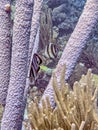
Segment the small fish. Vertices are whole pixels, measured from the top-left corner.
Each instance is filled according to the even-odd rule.
[[[56,45],[57,44],[51,43],[50,43],[46,46],[45,51],[45,55],[44,53],[45,57],[52,59],[55,59],[56,58],[58,53],[58,49]]]
[[[40,56],[36,53],[35,52],[33,56],[32,63],[30,73],[30,77],[31,81],[34,80],[32,81],[36,81],[37,77],[37,75],[40,69],[40,65],[42,62],[42,60]]]

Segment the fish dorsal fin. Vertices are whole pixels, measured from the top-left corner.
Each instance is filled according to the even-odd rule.
[[[40,57],[41,56],[36,53],[34,53],[33,58],[38,65],[40,65],[42,62],[42,58]]]

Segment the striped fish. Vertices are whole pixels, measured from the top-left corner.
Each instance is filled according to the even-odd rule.
[[[45,54],[44,54],[46,58],[55,59],[57,57],[58,49],[56,45],[57,44],[51,43],[50,43],[46,46],[45,50]]]
[[[40,69],[40,65],[42,62],[42,60],[40,56],[36,53],[35,52],[33,56],[32,63],[30,73],[30,77],[31,81],[36,81],[37,77],[37,75]]]

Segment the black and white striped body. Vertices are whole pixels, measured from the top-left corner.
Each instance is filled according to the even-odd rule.
[[[42,62],[42,61],[41,57],[37,54],[35,53],[33,56],[31,68],[30,73],[30,78],[34,81],[36,81],[37,77],[37,75],[40,69],[40,65]]]
[[[45,57],[52,59],[55,59],[57,56],[57,47],[54,43],[50,43],[46,46],[45,51]]]

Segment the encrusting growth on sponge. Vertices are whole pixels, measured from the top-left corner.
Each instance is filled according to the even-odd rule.
[[[5,6],[5,10],[6,12],[10,12],[11,10],[11,5],[10,4],[6,4]]]

